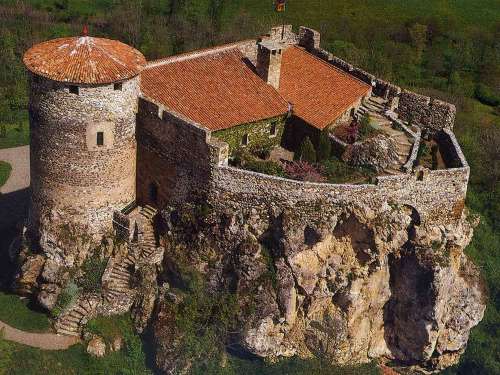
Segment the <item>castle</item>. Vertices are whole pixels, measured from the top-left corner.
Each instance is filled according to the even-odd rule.
[[[286,24],[261,37],[148,62],[140,52],[118,41],[86,36],[57,39],[33,46],[24,57],[30,80],[31,174],[31,201],[26,242],[21,243],[16,289],[22,293],[35,295],[41,306],[54,313],[56,333],[84,337],[86,323],[95,316],[131,313],[138,332],[150,327],[156,339],[156,363],[167,373],[178,373],[182,340],[171,309],[183,301],[183,291],[175,286],[179,279],[176,267],[187,267],[203,274],[212,293],[227,292],[237,297],[237,345],[260,357],[323,356],[327,347],[332,360],[341,363],[361,363],[382,357],[439,370],[456,362],[464,350],[471,330],[483,317],[486,293],[479,272],[463,252],[472,237],[474,222],[464,211],[470,170],[453,132],[456,107],[442,101],[404,90],[340,59],[320,46],[320,33],[304,26],[296,33]],[[238,154],[260,147],[275,150],[280,164],[291,165],[290,155],[302,144],[323,145],[326,138],[332,154],[343,161],[377,165],[376,176],[346,183],[313,182],[259,173],[236,162]],[[368,114],[383,135],[348,143],[337,130]],[[421,163],[424,147],[433,147],[433,163]],[[91,275],[92,289],[84,280]]]
[[[96,239],[115,228],[129,233],[133,224],[127,215],[137,206],[163,207],[200,198],[215,207],[248,207],[263,212],[274,206],[296,206],[298,210],[320,199],[324,205],[355,201],[370,206],[390,202],[408,205],[424,220],[437,218],[444,223],[451,223],[462,215],[470,170],[452,131],[455,114],[454,105],[404,90],[347,63],[321,48],[319,33],[303,26],[296,35],[290,26],[283,26],[258,39],[243,41],[148,62],[140,52],[118,41],[86,36],[56,39],[36,45],[25,53],[24,62],[29,72],[30,90],[31,162],[31,198],[29,232],[45,250],[56,246],[61,225],[69,223],[81,226]],[[392,123],[411,141],[408,155],[404,155],[400,170],[393,174],[379,176],[374,183],[357,185],[309,183],[255,173],[228,165],[229,156],[238,148],[254,144],[279,145],[287,139],[293,149],[307,136],[316,141],[321,133],[358,114],[368,101],[382,108]],[[436,170],[414,167],[422,135],[435,138],[446,167]],[[332,145],[338,149],[347,145],[331,134]]]

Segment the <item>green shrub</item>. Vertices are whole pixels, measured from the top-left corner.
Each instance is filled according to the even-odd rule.
[[[77,279],[77,283],[80,288],[86,293],[100,293],[102,286],[102,277],[106,268],[108,261],[106,258],[102,258],[98,252],[96,252],[91,256],[86,259],[82,266],[81,270],[83,274]]]
[[[319,140],[318,147],[316,151],[318,161],[327,160],[331,155],[331,153],[332,149],[330,140],[327,132],[322,132]]]
[[[305,161],[309,163],[315,163],[317,160],[316,152],[314,146],[309,137],[306,137],[302,142],[297,153],[295,154],[295,158],[296,160]]]
[[[71,306],[75,302],[78,297],[80,291],[77,285],[71,280],[66,286],[59,295],[55,306],[51,312],[52,316],[57,317],[62,313],[63,313],[65,309]]]
[[[371,121],[369,113],[365,113],[361,120],[359,124],[358,135],[359,139],[362,140],[370,137],[380,132],[377,130],[372,126],[371,125]]]
[[[476,87],[474,94],[477,99],[484,104],[492,106],[496,106],[500,104],[500,97],[494,93],[494,91],[487,86],[483,84],[478,84]]]
[[[282,177],[284,176],[284,172],[282,166],[278,162],[267,160],[269,161],[251,160],[244,165],[244,168],[252,171],[269,175],[277,176]]]

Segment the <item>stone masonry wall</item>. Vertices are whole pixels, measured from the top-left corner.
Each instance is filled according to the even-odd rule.
[[[252,147],[256,146],[263,147],[270,147],[281,144],[286,115],[281,117],[277,117],[247,124],[243,124],[235,127],[218,131],[212,133],[214,137],[216,137],[222,141],[228,143],[231,152],[233,152],[242,145],[242,140],[244,135],[247,134],[249,140],[248,147]],[[273,123],[276,127],[276,131],[274,134],[271,132]]]
[[[222,210],[228,207],[246,212],[253,211],[259,215],[266,217],[271,210],[287,208],[292,210],[306,222],[312,222],[325,210],[344,205],[352,204],[376,211],[384,204],[408,205],[416,209],[423,221],[429,220],[438,223],[451,224],[460,218],[464,204],[469,173],[468,167],[435,171],[427,171],[421,175],[403,175],[379,177],[376,184],[358,185],[308,183],[270,176],[226,166],[217,166],[214,172],[208,201],[215,207]]]
[[[203,193],[209,178],[211,161],[210,132],[205,129],[175,113],[169,112],[164,108],[144,99],[140,99],[137,120],[137,138],[138,146],[137,169],[137,198],[138,204],[149,204],[159,207],[169,204],[186,201]],[[156,184],[158,191],[158,202],[151,201],[149,189],[152,183]]]
[[[328,51],[324,50],[319,46],[320,34],[316,31],[305,27],[301,27],[299,33],[299,44],[304,47],[310,52],[359,79],[371,85],[375,95],[383,97],[389,101],[391,109],[395,110],[403,120],[413,122],[419,126],[424,130],[434,133],[440,130],[453,128],[456,112],[455,106],[437,99],[433,99],[407,90],[403,90],[399,87],[381,79],[335,56]]]
[[[122,90],[114,90],[113,84],[97,86],[79,86],[79,94],[70,93],[67,85],[31,75],[30,111],[31,149],[31,191],[30,230],[33,236],[53,240],[57,238],[56,227],[68,222],[79,223],[91,235],[98,236],[111,228],[111,220],[113,211],[135,199],[135,117],[139,87],[139,77],[123,82]],[[104,133],[104,146],[97,146],[96,134],[99,130]]]

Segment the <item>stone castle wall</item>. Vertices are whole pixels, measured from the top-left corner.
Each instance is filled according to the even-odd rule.
[[[211,160],[210,132],[178,114],[168,111],[163,107],[150,102],[144,99],[140,99],[137,120],[138,164],[137,181],[137,200],[139,204],[150,204],[161,207],[167,204],[184,202],[203,193],[209,180]],[[158,191],[158,201],[153,203],[150,192],[151,184],[156,184]]]
[[[135,199],[135,157],[136,153],[135,130],[135,119],[139,86],[139,77],[123,82],[121,90],[115,90],[113,85],[87,86],[80,86],[78,94],[71,93],[67,84],[52,81],[36,76],[30,76],[31,90],[30,94],[31,168],[31,198],[30,229],[33,235],[48,240],[58,235],[51,233],[58,225],[70,222],[81,224],[92,235],[101,234],[111,228],[112,211]],[[104,146],[97,146],[97,132],[104,132]]]
[[[149,180],[156,178],[160,187],[163,204],[176,204],[202,195],[211,205],[221,210],[229,207],[266,216],[270,210],[288,207],[307,221],[312,221],[325,210],[348,204],[375,210],[386,204],[405,205],[413,207],[419,214],[422,220],[429,220],[445,224],[456,222],[460,218],[464,205],[470,169],[451,130],[454,116],[451,105],[433,100],[421,100],[414,110],[422,115],[415,120],[420,127],[437,133],[444,152],[450,156],[448,161],[453,168],[433,171],[417,169],[415,173],[378,177],[375,184],[359,185],[319,184],[290,180],[234,168],[227,166],[228,145],[212,137],[209,131],[144,99],[140,106],[138,126],[139,153],[138,196],[146,201]],[[299,43],[329,62],[372,85],[374,94],[385,96],[388,100],[400,105],[400,117],[406,116],[404,112],[416,96],[355,67],[319,48],[319,33],[307,28],[301,28],[298,36],[292,33],[291,28],[286,25],[285,34],[289,43]],[[247,57],[256,56],[256,45],[249,41],[244,41]],[[265,38],[281,38],[281,28],[275,28]]]
[[[339,184],[322,184],[297,181],[256,173],[227,166],[216,166],[214,172],[208,201],[217,209],[231,208],[248,212],[255,211],[258,215],[267,216],[271,210],[287,208],[293,211],[306,222],[313,222],[325,212],[346,205],[364,207],[375,211],[386,204],[407,205],[415,208],[422,220],[448,224],[453,223],[460,219],[464,205],[469,174],[469,167],[444,170],[428,171],[421,173],[379,177],[376,184],[355,185]]]
[[[337,57],[320,47],[320,35],[317,31],[304,27],[300,27],[299,34],[299,44],[305,48],[310,52],[368,84],[372,85],[374,94],[378,96],[384,97],[391,102],[391,107],[399,114],[400,118],[406,121],[415,123],[424,130],[434,133],[440,130],[453,128],[456,112],[456,107],[452,104],[448,103],[409,91],[383,80]]]

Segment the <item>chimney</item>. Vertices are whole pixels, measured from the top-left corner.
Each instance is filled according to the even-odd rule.
[[[258,43],[258,47],[257,66],[256,65],[257,74],[265,81],[276,89],[279,89],[281,67],[282,59],[282,55],[287,45],[280,41],[264,40]]]

